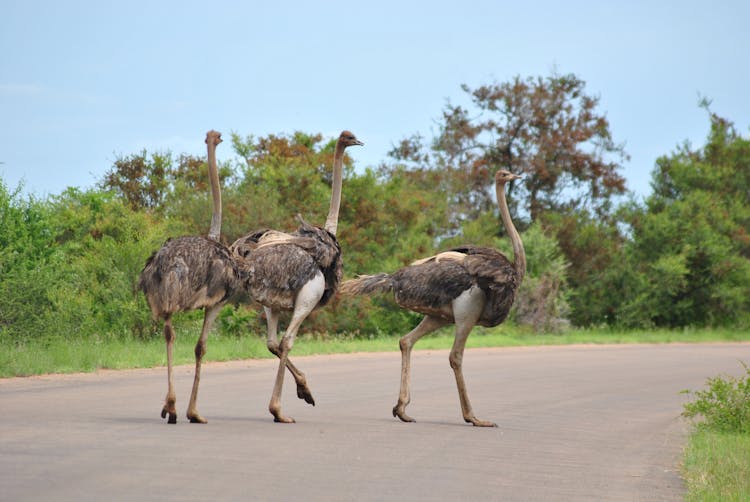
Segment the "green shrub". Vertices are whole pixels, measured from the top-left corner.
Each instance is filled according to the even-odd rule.
[[[746,373],[745,378],[725,377],[714,377],[707,380],[708,389],[693,392],[689,391],[684,392],[695,396],[696,400],[685,404],[683,415],[689,418],[694,418],[700,415],[704,418],[703,422],[698,423],[698,428],[721,432],[733,432],[750,434],[750,367],[745,363],[741,361]]]
[[[522,235],[527,257],[527,274],[518,292],[513,311],[512,319],[520,325],[532,327],[537,333],[558,333],[566,330],[571,325],[568,319],[570,312],[566,289],[568,264],[555,237],[546,235],[539,224],[533,224]]]
[[[51,312],[56,322],[56,335],[77,338],[93,337],[99,339],[127,338],[132,336],[143,338],[160,334],[162,328],[151,321],[151,314],[144,297],[137,287],[139,274],[149,254],[163,243],[168,235],[167,226],[154,220],[145,213],[132,210],[120,199],[109,193],[69,189],[53,199],[55,244],[65,260],[59,270],[61,280],[56,284],[48,287],[47,294],[52,304]]]
[[[21,197],[21,186],[11,192],[0,178],[0,299],[0,339],[20,341],[41,337],[56,328],[50,316],[53,305],[48,291],[61,283],[60,265],[64,265],[64,258],[55,245],[50,217],[50,205],[33,197]]]
[[[710,134],[706,146],[695,150],[687,144],[671,155],[659,158],[652,176],[653,194],[648,197],[644,208],[634,210],[627,216],[632,233],[632,240],[626,249],[633,274],[629,286],[622,288],[623,304],[619,316],[621,325],[633,327],[728,326],[746,328],[750,322],[750,239],[748,232],[750,221],[750,206],[746,203],[750,186],[750,139],[739,135],[731,123],[712,114]]]
[[[234,336],[236,337],[247,336],[254,326],[259,315],[257,310],[241,305],[234,306],[230,305],[226,305],[221,311],[218,316],[216,324],[219,332],[223,335]]]

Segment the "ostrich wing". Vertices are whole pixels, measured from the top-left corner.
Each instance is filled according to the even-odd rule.
[[[466,253],[464,265],[475,282],[487,295],[485,307],[478,323],[484,326],[495,326],[501,323],[507,316],[513,303],[517,289],[519,285],[519,280],[513,264],[500,252],[492,248],[469,246],[455,248],[451,251]]]
[[[298,230],[291,234],[269,229],[262,229],[253,232],[236,240],[230,247],[235,255],[246,258],[256,250],[270,246],[283,245],[293,245],[303,249],[310,254],[322,269],[330,267],[340,260],[341,249],[334,235],[324,229],[303,223]]]
[[[451,302],[464,291],[473,286],[481,288],[486,293],[486,303],[479,321],[480,325],[491,326],[499,324],[507,316],[513,301],[518,282],[512,263],[502,253],[490,248],[466,246],[453,249],[418,261],[393,273],[395,299],[398,304],[413,311],[453,321]]]
[[[393,274],[395,300],[400,306],[419,313],[437,316],[453,322],[451,302],[464,291],[472,287],[473,281],[462,262],[450,259],[441,260],[432,258],[404,267]]]
[[[319,265],[323,269],[333,266],[337,262],[341,260],[341,248],[334,234],[322,228],[311,225],[300,218],[301,224],[299,228],[295,231],[293,235],[310,239],[315,243],[308,250]]]
[[[139,287],[145,292],[154,313],[172,313],[183,310],[190,310],[225,300],[237,292],[245,271],[232,259],[229,250],[224,246],[207,238],[190,236],[170,239],[148,259],[140,276]]]
[[[297,292],[318,273],[319,269],[309,254],[302,248],[294,245],[284,244],[276,244],[260,247],[249,254],[246,261],[249,272],[247,283],[248,290],[252,299],[267,307],[289,310],[293,309]]]
[[[320,269],[324,276],[325,280],[325,292],[319,304],[321,306],[326,304],[337,290],[343,276],[343,265],[341,248],[334,234],[325,229],[310,225],[300,218],[301,224],[294,235],[311,240],[313,244],[311,248],[306,248]]]
[[[296,292],[319,271],[323,274],[325,281],[325,290],[318,306],[325,305],[336,291],[343,275],[341,253],[341,248],[334,234],[326,230],[309,224],[300,217],[301,225],[296,231],[290,234],[273,230],[264,229],[258,230],[236,240],[230,247],[233,254],[242,258],[251,270],[251,276],[247,283],[252,297],[261,304],[287,309],[292,308]]]
[[[325,305],[334,294],[342,277],[342,267],[340,246],[332,234],[315,226],[310,229],[301,229],[292,234],[286,234],[274,231],[258,232],[241,239],[232,246],[235,253],[243,257],[249,272],[248,289],[252,298],[263,305],[288,310],[293,308],[297,292],[318,273],[322,273],[325,279],[325,289],[318,306]]]
[[[503,254],[496,250],[491,248],[474,246],[464,246],[451,249],[450,252],[463,253],[465,256],[463,263],[466,268],[468,273],[474,278],[479,286],[484,289],[499,285],[515,285],[517,281],[516,274],[512,263]]]
[[[257,248],[258,242],[263,235],[269,231],[269,229],[260,229],[239,238],[231,244],[230,249],[233,255],[243,258],[247,258],[250,253]]]

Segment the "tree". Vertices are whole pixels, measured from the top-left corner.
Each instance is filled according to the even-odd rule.
[[[644,209],[632,212],[630,220],[633,230],[633,241],[629,253],[633,274],[630,294],[623,306],[621,317],[626,324],[650,324],[664,326],[708,325],[750,325],[750,245],[750,204],[750,140],[738,134],[730,122],[710,112],[711,128],[706,145],[696,151],[686,143],[673,154],[658,159],[652,178],[653,194],[648,198]]]
[[[621,217],[616,215],[611,218],[596,218],[586,210],[578,210],[558,213],[547,212],[543,219],[544,227],[554,235],[568,263],[567,275],[568,299],[570,306],[570,319],[573,324],[579,326],[586,326],[604,323],[615,324],[619,296],[611,292],[623,290],[623,282],[628,275],[627,262],[625,258],[625,248],[628,241],[618,225]]]
[[[131,209],[153,209],[160,206],[168,192],[170,182],[170,178],[173,174],[173,161],[170,153],[152,153],[149,160],[147,151],[143,150],[140,154],[133,154],[126,157],[120,156],[116,159],[112,168],[106,173],[100,184],[102,188],[113,191],[126,200]]]
[[[324,142],[321,134],[309,134],[298,131],[290,135],[270,135],[263,137],[248,136],[243,138],[234,132],[231,137],[233,148],[240,158],[239,176],[236,185],[226,188],[224,198],[226,235],[231,239],[244,235],[247,231],[259,228],[294,229],[298,226],[297,215],[314,224],[322,224],[327,214],[331,190],[331,171],[336,139]],[[351,175],[351,157],[344,155],[345,178]],[[344,187],[344,202],[348,195]]]
[[[522,79],[519,75],[507,83],[486,85],[473,89],[466,85],[461,88],[470,95],[473,108],[447,104],[439,124],[439,133],[426,152],[419,134],[403,140],[389,155],[400,161],[444,170],[449,177],[450,193],[455,194],[456,219],[472,219],[490,209],[493,205],[492,180],[496,169],[503,168],[525,176],[518,194],[509,189],[512,211],[522,200],[524,210],[534,222],[544,211],[555,211],[585,207],[601,214],[609,209],[612,197],[625,192],[624,179],[617,172],[621,160],[628,159],[623,146],[613,142],[606,116],[596,110],[600,99],[585,93],[585,82],[572,74],[560,75],[553,72],[552,76]]]

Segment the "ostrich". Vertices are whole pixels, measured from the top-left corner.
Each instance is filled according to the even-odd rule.
[[[354,295],[393,291],[396,303],[401,307],[426,315],[416,328],[401,338],[399,343],[402,356],[401,382],[398,401],[392,415],[407,423],[415,421],[404,412],[410,401],[410,354],[415,343],[425,335],[445,325],[455,323],[455,337],[449,360],[455,375],[463,417],[466,422],[476,426],[497,427],[495,423],[477,419],[471,407],[462,372],[462,361],[466,340],[475,324],[490,327],[498,325],[507,317],[516,293],[525,273],[526,261],[522,241],[511,220],[505,196],[504,184],[521,177],[501,169],[495,176],[497,199],[503,224],[513,246],[514,262],[510,262],[503,254],[492,248],[469,246],[459,247],[415,262],[393,273],[364,276],[344,282],[341,287],[341,294]]]
[[[230,246],[233,254],[246,265],[248,273],[245,285],[248,293],[253,300],[263,305],[267,320],[267,348],[280,360],[269,408],[275,422],[293,423],[295,419],[282,415],[280,403],[285,367],[289,369],[295,379],[298,396],[314,406],[314,402],[303,373],[294,366],[288,357],[301,323],[314,309],[325,305],[336,291],[342,276],[341,249],[336,238],[342,186],[344,151],[348,146],[363,145],[350,131],[343,131],[337,140],[334,154],[332,192],[329,212],[323,228],[310,225],[299,217],[301,223],[298,229],[290,234],[272,230],[260,230],[240,238]],[[279,315],[281,311],[292,311],[292,316],[286,331],[280,342],[277,337]]]
[[[173,313],[203,308],[205,312],[201,333],[195,348],[195,376],[186,417],[193,423],[207,423],[198,412],[196,406],[202,359],[206,351],[206,342],[209,330],[221,308],[227,300],[243,291],[241,266],[232,256],[228,248],[219,242],[221,222],[221,198],[218,173],[215,154],[216,146],[222,142],[220,133],[212,130],[206,136],[209,175],[213,204],[212,219],[208,237],[188,236],[170,239],[148,259],[140,276],[139,287],[145,294],[154,318],[164,319],[164,334],[166,342],[167,356],[168,390],[161,414],[162,418],[168,417],[168,424],[176,423],[175,393],[173,383],[173,349],[175,334],[172,324]]]

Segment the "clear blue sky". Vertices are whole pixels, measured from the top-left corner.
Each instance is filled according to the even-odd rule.
[[[713,110],[731,120],[746,135],[750,124],[750,11],[749,1],[541,1],[428,1],[314,2],[72,1],[0,0],[0,174],[11,189],[24,179],[26,193],[59,194],[66,186],[93,187],[117,156],[147,150],[204,155],[205,130],[261,135],[301,130],[333,137],[344,128],[352,129],[367,145],[352,154],[357,166],[378,165],[395,142],[415,131],[429,138],[446,101],[463,103],[462,82],[472,87],[518,76],[548,76],[552,70],[575,74],[587,82],[587,92],[600,96],[600,110],[607,114],[615,141],[624,142],[631,157],[622,170],[630,189],[642,196],[650,193],[650,176],[656,157],[669,153],[686,140],[701,146],[709,129],[706,113],[696,105],[700,94],[713,99]],[[234,156],[227,141],[217,150],[220,161]]]

